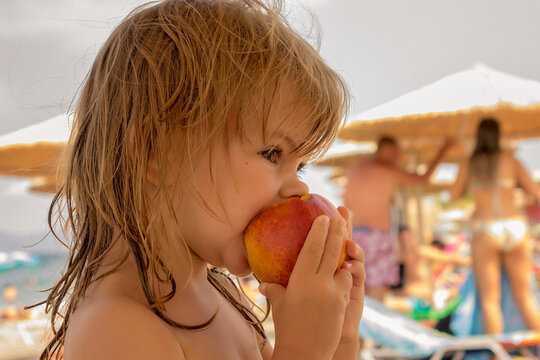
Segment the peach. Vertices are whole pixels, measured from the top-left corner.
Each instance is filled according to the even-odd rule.
[[[315,218],[321,215],[326,215],[331,219],[340,216],[338,210],[325,198],[316,194],[307,194],[301,197],[295,197],[278,204],[270,206],[261,213],[251,220],[245,232],[244,241],[247,251],[248,263],[257,278],[262,282],[278,283],[286,287],[298,256]],[[336,270],[340,268],[345,259],[347,236],[343,239],[339,263]]]

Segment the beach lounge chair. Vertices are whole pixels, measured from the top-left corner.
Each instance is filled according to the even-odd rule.
[[[423,325],[399,313],[388,308],[381,303],[366,296],[364,307],[364,313],[359,330],[359,336],[364,339],[369,339],[383,348],[368,350],[370,355],[374,358],[405,359],[414,359],[429,358],[433,360],[439,360],[452,352],[458,358],[463,355],[466,350],[489,350],[502,360],[507,360],[511,359],[507,349],[514,348],[520,348],[528,346],[538,346],[540,342],[540,333],[525,331],[520,331],[491,336],[481,335],[455,337],[438,331]]]
[[[46,339],[45,332],[48,324],[48,320],[45,316],[33,319],[10,321],[0,321],[0,360],[27,359],[37,359],[40,350],[44,348]]]

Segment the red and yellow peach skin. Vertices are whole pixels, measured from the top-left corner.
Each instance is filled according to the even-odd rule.
[[[253,219],[247,227],[244,237],[244,242],[247,250],[248,262],[256,277],[262,282],[280,283],[283,287],[287,285],[298,256],[315,218],[321,215],[326,215],[331,219],[341,215],[336,208],[325,198],[316,194],[307,194],[301,197],[295,197],[283,202],[269,207]],[[344,237],[338,267],[340,268],[346,256],[346,239]]]

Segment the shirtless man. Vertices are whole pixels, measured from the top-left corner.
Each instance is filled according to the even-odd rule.
[[[381,301],[389,286],[396,284],[399,280],[399,272],[395,250],[396,242],[395,236],[390,232],[390,210],[394,193],[400,185],[427,184],[430,177],[452,143],[448,140],[443,146],[424,174],[409,173],[398,169],[396,165],[400,154],[399,147],[394,138],[382,137],[378,143],[378,149],[371,160],[351,166],[347,173],[347,184],[344,191],[343,198],[345,204],[352,212],[353,238],[365,251],[366,288],[366,295]]]

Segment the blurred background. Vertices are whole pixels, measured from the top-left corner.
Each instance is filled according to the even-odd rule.
[[[540,14],[540,3],[534,0],[516,0],[510,4],[503,0],[456,1],[438,0],[397,1],[391,0],[334,0],[286,1],[292,23],[302,32],[309,33],[314,14],[320,33],[320,52],[326,60],[346,81],[352,94],[350,117],[455,73],[482,63],[494,69],[528,79],[540,81],[540,68],[537,64],[540,54],[540,25],[537,19]],[[57,0],[43,1],[21,0],[2,0],[0,6],[0,136],[73,110],[75,96],[99,48],[113,28],[128,12],[143,1]],[[5,247],[5,238],[12,236],[27,244],[46,229],[45,213],[50,196],[27,192],[28,183],[19,179],[0,177],[0,235],[0,248]],[[304,175],[313,192],[323,193],[339,204],[339,191],[327,179],[330,168],[312,168]],[[533,155],[540,153],[540,144],[534,140],[521,142],[516,152],[531,172],[540,168],[540,160]]]
[[[355,116],[450,75],[472,68],[479,62],[492,69],[526,79],[540,82],[540,21],[540,3],[536,0],[478,0],[473,2],[466,0],[286,0],[290,20],[301,33],[321,34],[310,38],[313,44],[319,43],[322,56],[345,80],[352,94],[349,121],[355,120]],[[67,122],[57,121],[33,131],[24,128],[54,119],[63,119],[74,107],[77,92],[98,50],[116,24],[132,9],[143,2],[131,0],[1,0],[0,5],[0,147],[14,142],[59,141],[68,134]],[[17,296],[0,298],[0,308],[25,305],[45,298],[37,289],[45,289],[58,273],[65,251],[52,236],[47,236],[47,212],[52,196],[45,186],[41,191],[32,174],[5,173],[0,178],[0,290],[18,288]],[[332,166],[310,166],[303,177],[312,192],[323,194],[339,206],[341,189]],[[540,175],[540,141],[523,139],[515,144],[517,156],[532,174]],[[452,178],[456,170],[455,166],[448,165],[442,169],[442,177]],[[0,359],[18,358],[14,349],[9,358],[0,351]],[[341,142],[331,152],[338,152],[349,145]],[[32,346],[32,339],[26,338],[25,346]],[[315,31],[310,27],[315,20]],[[368,143],[366,152],[372,151]],[[426,202],[438,202],[438,198]]]

